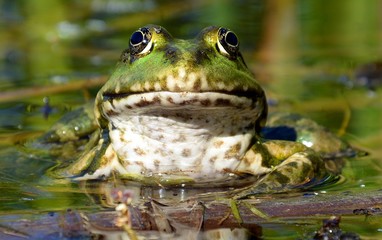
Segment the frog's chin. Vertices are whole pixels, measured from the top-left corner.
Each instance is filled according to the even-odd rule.
[[[179,174],[183,177],[188,177],[200,180],[225,178],[228,172],[234,172],[248,149],[255,132],[255,125],[263,110],[263,106],[249,98],[214,92],[197,93],[191,92],[149,92],[103,102],[102,110],[109,123],[109,135],[112,143],[112,147],[121,164],[118,171],[122,174],[130,173],[135,174]]]

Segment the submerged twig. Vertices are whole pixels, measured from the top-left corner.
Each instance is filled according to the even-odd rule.
[[[68,83],[60,85],[46,86],[41,86],[25,88],[14,90],[7,91],[0,93],[0,103],[18,100],[30,97],[43,96],[59,93],[77,90],[81,90],[97,86],[100,86],[106,82],[107,78],[106,76],[102,76],[98,77],[95,77],[83,80],[72,81]]]
[[[344,109],[344,115],[343,120],[337,134],[339,136],[343,136],[345,134],[348,127],[350,123],[351,117],[351,109],[349,103],[347,103],[346,107]]]

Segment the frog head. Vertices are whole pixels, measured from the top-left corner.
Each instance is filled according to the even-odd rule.
[[[148,25],[137,30],[131,36],[128,49],[123,52],[115,70],[108,81],[98,93],[96,110],[99,123],[103,127],[107,127],[108,119],[112,110],[108,106],[114,101],[136,94],[152,92],[191,92],[200,93],[204,92],[223,93],[230,95],[241,96],[252,99],[255,104],[262,106],[259,110],[260,116],[255,120],[258,127],[264,124],[267,112],[264,93],[252,74],[247,67],[239,50],[239,41],[235,33],[225,28],[211,26],[204,29],[193,39],[187,40],[173,38],[162,26]],[[228,102],[218,98],[212,99],[201,99],[201,104],[210,105],[223,105]],[[131,108],[147,105],[161,105],[155,100],[143,99],[133,104]]]

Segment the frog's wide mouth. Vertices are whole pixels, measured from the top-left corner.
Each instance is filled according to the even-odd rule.
[[[210,95],[215,93],[220,94],[228,95],[236,97],[243,97],[255,100],[259,98],[258,94],[252,92],[242,91],[206,91],[202,92],[182,91],[178,92],[166,91],[157,91],[153,92],[138,92],[118,93],[110,93],[106,92],[102,94],[103,100],[106,101],[116,100],[126,98],[133,95],[142,95],[148,93],[155,94],[159,94],[167,92],[171,92],[175,94],[179,94],[183,95],[187,94],[204,95]]]
[[[106,115],[113,115],[112,112],[116,113],[139,108],[212,108],[230,107],[242,109],[247,109],[262,108],[263,102],[262,96],[249,96],[245,94],[240,94],[217,92],[175,92],[161,91],[159,92],[151,92],[128,94],[120,94],[116,95],[104,94],[102,106],[105,113],[110,112]]]

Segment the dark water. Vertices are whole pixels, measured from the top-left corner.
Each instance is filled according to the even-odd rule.
[[[18,218],[13,214],[31,214],[37,216],[45,216],[51,212],[70,209],[97,211],[98,206],[76,186],[51,186],[41,183],[41,176],[55,161],[47,156],[21,151],[22,145],[18,144],[37,136],[66,112],[82,104],[95,95],[100,84],[85,89],[80,87],[59,91],[51,90],[52,86],[108,75],[112,70],[122,50],[128,47],[129,35],[136,29],[148,23],[163,25],[173,36],[181,38],[192,38],[203,28],[210,25],[225,26],[235,31],[241,42],[240,47],[249,67],[253,70],[264,87],[271,103],[275,103],[271,110],[285,109],[309,116],[341,136],[355,146],[370,153],[367,157],[349,159],[343,173],[343,181],[330,187],[318,190],[313,194],[339,197],[343,193],[364,194],[370,198],[381,195],[382,183],[382,92],[380,86],[382,79],[376,79],[373,87],[355,79],[355,71],[360,65],[381,60],[382,43],[382,1],[371,1],[346,0],[331,2],[330,6],[324,1],[152,1],[58,1],[13,1],[1,0],[0,6],[0,184],[2,193],[0,197],[0,213],[3,217],[0,226],[7,226],[9,218]],[[322,217],[300,216],[298,220],[267,221],[261,224],[263,238],[310,238],[312,232],[319,229]],[[381,214],[376,213],[369,217],[349,214],[342,217],[341,227],[346,231],[356,232],[365,238],[382,238]],[[36,86],[49,89],[40,93],[27,90]],[[0,236],[12,236],[18,239],[15,233],[9,234],[3,229]],[[373,208],[382,207],[382,202],[375,202]],[[49,104],[44,103],[44,97],[49,97]]]

